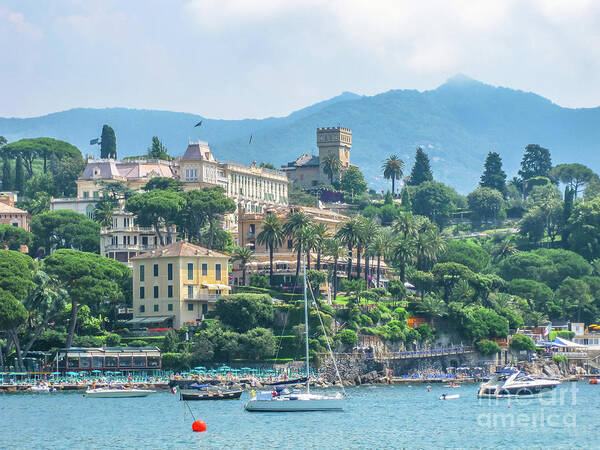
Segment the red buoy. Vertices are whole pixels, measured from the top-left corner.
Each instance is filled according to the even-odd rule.
[[[593,378],[589,380],[589,383],[592,384],[598,384],[598,379]]]
[[[204,432],[207,430],[207,426],[205,422],[201,420],[197,420],[193,422],[192,426],[192,430],[195,432]]]
[[[197,420],[193,423],[192,424],[192,431],[194,431],[198,433],[202,433],[202,432],[206,431],[206,422],[203,420]]]

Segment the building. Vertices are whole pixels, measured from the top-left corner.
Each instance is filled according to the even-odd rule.
[[[140,191],[153,177],[165,177],[172,178],[176,177],[176,169],[173,163],[169,161],[146,159],[129,160],[119,161],[111,159],[88,159],[86,167],[80,177],[76,180],[77,188],[77,198],[53,198],[51,202],[51,210],[71,210],[92,218],[95,206],[102,196],[102,182],[119,182],[133,190]]]
[[[88,372],[93,369],[101,372],[110,371],[127,372],[136,371],[161,370],[161,351],[156,347],[122,347],[84,348],[72,347],[66,351],[65,349],[57,351],[57,357],[58,363],[55,362],[47,367],[47,371],[55,371],[58,364],[58,371],[62,372],[69,371],[84,371]]]
[[[30,216],[28,212],[14,206],[16,195],[15,193],[0,193],[0,224],[6,224],[25,229],[27,231],[29,231],[29,222]]]
[[[269,208],[288,204],[288,178],[284,172],[258,166],[255,162],[249,165],[233,162],[218,162],[214,157],[207,143],[199,141],[189,143],[184,155],[176,160],[180,180],[184,183],[184,190],[191,190],[219,186],[225,190],[225,194],[246,211],[260,213]],[[223,229],[235,233],[237,229],[237,216],[233,214],[224,218]]]
[[[316,186],[320,184],[330,184],[329,176],[324,172],[324,162],[331,156],[337,158],[340,164],[340,171],[347,169],[350,165],[350,152],[352,145],[352,132],[349,128],[337,127],[333,127],[317,128],[316,135],[319,156],[305,154],[301,156],[296,160],[282,167],[290,180],[295,183],[304,188],[308,188]]]
[[[207,312],[214,309],[218,296],[230,292],[229,280],[228,255],[211,250],[183,241],[179,241],[136,256],[130,260],[133,267],[133,318],[129,323],[134,326],[153,327],[170,327],[179,328],[184,325],[192,325],[200,323]]]
[[[111,258],[129,265],[131,258],[145,252],[156,249],[160,246],[160,242],[156,232],[153,227],[142,227],[135,224],[135,216],[131,213],[121,209],[114,212],[112,219],[113,222],[111,227],[103,227],[100,231],[100,254],[106,257]],[[175,226],[161,229],[161,234],[166,245],[170,244],[176,241],[177,233]]]
[[[253,251],[254,255],[253,261],[249,262],[246,267],[246,276],[254,274],[268,275],[270,266],[269,251],[266,246],[259,243],[257,238],[261,231],[267,213],[275,213],[284,224],[287,219],[287,215],[292,212],[300,211],[310,216],[314,223],[324,223],[330,236],[335,235],[344,222],[350,219],[349,217],[330,210],[303,206],[288,206],[268,210],[261,214],[239,210],[238,215],[238,246],[246,247]],[[281,277],[281,284],[294,283],[297,263],[297,252],[292,238],[286,238],[282,246],[274,248],[274,273]],[[243,272],[240,263],[236,261],[233,266],[233,285],[244,285]],[[338,262],[338,277],[343,278],[347,276],[346,269],[347,258],[341,258]],[[380,283],[387,284],[387,266],[382,259],[380,270]],[[323,255],[321,255],[321,269],[326,270],[332,268],[333,260]],[[313,251],[310,257],[311,267],[314,268],[318,257],[317,253]],[[370,274],[374,281],[376,278],[376,269],[375,264],[370,264]],[[356,258],[353,257],[353,270],[356,275]],[[364,263],[361,262],[361,275],[364,275]]]

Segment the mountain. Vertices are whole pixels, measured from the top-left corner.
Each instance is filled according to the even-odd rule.
[[[420,92],[415,90],[393,90],[372,96],[362,96],[348,92],[296,111],[285,117],[237,120],[218,120],[187,113],[117,108],[97,109],[75,109],[27,119],[0,118],[0,134],[12,141],[27,137],[47,136],[65,140],[79,147],[84,154],[99,154],[98,146],[90,147],[89,140],[99,136],[103,124],[110,124],[116,132],[119,157],[144,154],[154,135],[159,136],[173,155],[179,155],[184,152],[190,139],[208,141],[217,159],[250,162],[254,160],[270,162],[278,166],[293,160],[302,153],[316,152],[315,131],[317,127],[341,125],[353,129],[352,162],[359,165],[371,186],[380,189],[389,185],[380,174],[382,161],[390,154],[397,153],[405,162],[407,175],[412,167],[415,148],[421,145],[430,156],[435,178],[453,186],[463,193],[471,191],[477,185],[485,157],[489,151],[498,151],[502,157],[508,177],[516,174],[526,144],[536,143],[550,149],[554,163],[581,162],[600,172],[600,159],[596,156],[600,146],[600,108],[575,109],[563,108],[536,94],[485,84],[459,74],[434,90]],[[193,127],[201,119],[202,126]]]

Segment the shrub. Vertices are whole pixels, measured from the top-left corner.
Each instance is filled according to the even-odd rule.
[[[511,349],[519,351],[525,350],[528,351],[535,351],[535,344],[531,338],[522,334],[517,334],[513,336],[510,345]]]
[[[273,320],[273,309],[272,300],[270,296],[262,294],[253,294],[243,293],[224,296],[218,299],[216,305],[216,310],[221,322],[232,327],[237,331],[244,332],[257,327],[270,327]]]
[[[148,343],[147,342],[143,340],[137,339],[138,340],[133,340],[127,345],[130,347],[144,347],[148,345]]]
[[[549,336],[549,340],[552,341],[557,337],[563,338],[564,339],[571,340],[575,335],[575,333],[571,331],[552,331]]]
[[[251,274],[250,277],[250,286],[252,286],[262,288],[268,288],[269,286],[269,282],[267,276],[255,274]]]
[[[121,341],[121,336],[117,334],[113,333],[112,334],[108,334],[105,338],[105,342],[106,346],[111,347],[116,347],[120,345]]]
[[[335,339],[346,347],[352,347],[358,342],[358,338],[356,333],[352,330],[348,329],[344,329],[335,335]]]
[[[493,355],[501,351],[500,346],[496,342],[488,340],[482,340],[475,343],[476,347],[479,353],[483,355],[488,356]]]
[[[562,363],[561,362],[565,364],[568,364],[568,357],[564,355],[554,355],[552,360],[558,364]]]

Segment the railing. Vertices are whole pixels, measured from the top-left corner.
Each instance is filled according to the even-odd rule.
[[[106,245],[104,248],[105,251],[116,250],[151,250],[155,249],[159,246],[157,245],[149,245],[129,244],[109,244],[111,245]]]
[[[216,302],[219,297],[220,297],[220,294],[197,294],[197,295],[191,298],[185,298],[186,301],[201,301]]]

